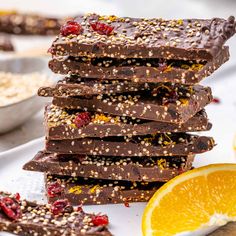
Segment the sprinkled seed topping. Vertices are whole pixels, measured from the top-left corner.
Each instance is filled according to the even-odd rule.
[[[89,214],[84,212],[80,205],[80,210],[75,207],[70,206],[69,202],[65,199],[56,201],[53,205],[40,205],[33,202],[29,202],[25,200],[18,200],[17,203],[21,210],[21,214],[17,220],[18,225],[17,230],[15,233],[19,233],[26,229],[26,225],[29,229],[31,234],[38,235],[38,228],[33,225],[43,225],[40,232],[46,235],[59,235],[59,232],[67,230],[72,235],[77,235],[79,231],[82,233],[93,232],[100,232],[102,228],[98,229],[98,222],[93,223],[92,219],[94,219],[101,216],[101,214]],[[12,199],[10,195],[2,192],[0,194],[0,199]],[[106,215],[107,223],[102,225],[104,226],[108,224],[108,218]],[[0,217],[2,213],[0,209]],[[8,222],[9,226],[12,223]]]
[[[108,68],[109,67],[145,67],[143,66],[159,68],[162,72],[168,72],[172,70],[173,68],[177,68],[192,71],[198,71],[207,63],[206,61],[180,60],[155,59],[151,58],[132,58],[128,59],[106,58],[108,57],[102,58],[80,57],[70,57],[66,60],[77,61],[75,62],[86,63],[95,66]]]
[[[76,21],[82,25],[85,29],[84,34],[72,37],[58,37],[53,45],[53,50],[52,54],[61,55],[65,55],[69,52],[74,54],[94,57],[98,56],[118,58],[125,58],[126,56],[136,58],[143,58],[156,55],[159,48],[159,56],[170,58],[175,58],[177,53],[184,58],[186,54],[182,50],[197,49],[201,49],[205,50],[214,48],[214,53],[220,50],[225,41],[235,33],[235,22],[234,17],[229,17],[228,20],[214,18],[210,20],[196,19],[186,19],[166,20],[159,18],[151,19],[139,18],[125,18],[113,16],[101,16],[94,14],[87,14],[76,18]],[[109,34],[115,28],[115,33],[110,35],[99,34],[90,26],[90,22],[98,22],[110,27]],[[193,51],[194,55],[189,54],[188,56],[199,57],[198,52]],[[206,52],[206,55],[202,55],[203,58],[210,58],[211,54]],[[174,50],[174,48],[180,48],[181,52]],[[75,47],[76,44],[80,45],[76,50]],[[64,44],[70,45],[65,49]],[[81,46],[86,45],[86,49]],[[103,44],[102,48],[98,45]],[[132,48],[132,53],[129,52]]]
[[[151,97],[155,100],[153,101],[150,100],[150,104],[153,103],[159,103],[159,105],[166,105],[170,103],[175,103],[178,105],[185,104],[189,101],[186,100],[191,97],[194,93],[194,90],[192,86],[188,86],[169,84],[165,84],[157,85],[157,87],[151,90],[147,90],[138,92],[139,93],[133,92],[114,95],[107,95],[105,94],[97,96],[97,99],[99,99],[108,104],[118,102],[117,106],[119,110],[120,109],[125,106],[131,106],[135,104],[141,100],[144,97],[150,98]],[[151,109],[148,106],[143,109]]]
[[[47,175],[47,184],[48,184],[53,181],[61,181],[63,185],[65,185],[68,192],[69,193],[80,195],[84,193],[90,194],[95,196],[101,193],[103,190],[110,189],[115,192],[134,189],[147,190],[153,188],[156,184],[156,183],[141,181],[143,182],[121,181],[117,181],[105,180],[95,179],[76,177],[62,177],[51,175]]]
[[[98,168],[99,166],[106,167],[115,166],[120,166],[135,165],[139,167],[153,167],[157,165],[159,166],[159,163],[165,163],[165,167],[166,169],[170,168],[177,169],[181,166],[187,161],[187,157],[183,156],[179,156],[168,158],[170,157],[150,157],[146,158],[138,157],[117,157],[101,156],[79,155],[58,155],[53,157],[49,156],[48,158],[45,157],[43,158],[46,162],[47,158],[49,161],[55,162],[67,163],[70,165],[71,162],[76,163],[77,166],[84,165],[91,165],[89,166],[96,165]],[[40,158],[39,161],[41,160]]]
[[[76,126],[74,122],[77,117],[84,112],[66,110],[56,106],[52,105],[50,105],[47,118],[49,126],[68,125],[73,128],[77,128],[79,126]],[[132,118],[128,118],[124,116],[114,116],[106,114],[100,113],[91,113],[91,120],[89,124],[102,124],[109,123],[113,124],[124,123],[128,123],[132,124],[141,122],[140,119]]]

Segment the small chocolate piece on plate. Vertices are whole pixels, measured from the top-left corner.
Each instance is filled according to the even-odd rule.
[[[145,202],[149,200],[156,191],[157,189],[161,187],[163,183],[157,182],[141,182],[119,181],[92,179],[64,176],[49,175],[45,174],[45,181],[48,200],[50,203],[55,201],[59,199],[68,199],[71,204],[74,205],[82,204],[86,205],[90,204],[94,205],[107,204],[113,204],[129,202]],[[58,190],[60,186],[60,191],[56,191],[56,194],[50,194],[55,185]]]
[[[14,47],[11,41],[11,39],[9,35],[0,34],[0,51],[7,51],[5,52],[10,51],[14,51]]]
[[[63,24],[65,20],[52,17],[46,17],[34,14],[24,14],[16,12],[1,12],[0,15],[0,32],[8,33],[12,34],[31,35],[55,35],[59,33],[61,24]]]
[[[205,87],[198,85],[194,86],[189,88],[175,86],[170,88],[161,86],[156,89],[149,91],[132,92],[119,95],[103,95],[93,96],[92,98],[70,97],[54,97],[52,103],[57,106],[70,109],[80,109],[106,113],[114,115],[134,117],[144,119],[172,123],[184,123],[213,100],[210,87]]]
[[[71,57],[65,58],[53,58],[49,63],[49,67],[54,73],[65,74],[75,74],[88,79],[95,78],[93,79],[120,80],[126,80],[138,82],[156,83],[161,82],[163,83],[168,82],[186,84],[195,84],[200,82],[201,80],[210,75],[229,59],[229,52],[228,47],[224,47],[218,54],[218,55],[211,60],[207,61],[189,61],[179,60],[147,59],[141,59],[137,58],[127,59],[101,58],[88,58],[84,57],[76,58]]]
[[[9,193],[0,192],[0,231],[3,231],[20,235],[32,235],[43,236],[47,235],[56,236],[60,235],[69,236],[111,236],[112,234],[108,231],[107,226],[109,222],[108,217],[105,215],[97,214],[99,215],[85,213],[81,207],[76,208],[71,206],[68,200],[64,199],[61,199],[55,202],[51,205],[47,204],[48,205],[39,204],[25,200],[21,200],[19,194],[13,195],[7,194]]]
[[[99,137],[101,138],[111,136],[143,135],[156,133],[173,132],[182,132],[205,131],[211,129],[212,126],[210,122],[208,122],[207,116],[204,110],[199,112],[185,123],[181,124],[177,124],[162,122],[143,120],[138,119],[134,118],[115,116],[94,112],[88,113],[90,117],[87,123],[84,123],[80,126],[78,122],[76,122],[77,117],[84,113],[83,111],[72,111],[60,108],[53,105],[45,107],[45,122],[46,136],[48,140],[78,139],[88,137]]]
[[[23,169],[33,171],[47,172],[52,175],[68,176],[101,179],[120,180],[135,181],[158,182],[165,182],[178,175],[192,168],[192,164],[194,157],[193,155],[185,156],[163,157],[149,157],[151,158],[143,157],[116,157],[98,156],[76,155],[59,155],[40,151],[33,159],[24,165]]]
[[[73,34],[63,35],[63,31],[53,43],[50,51],[52,55],[61,56],[71,56],[76,57],[80,56],[97,57],[128,58],[163,58],[172,59],[195,60],[212,60],[220,51],[227,40],[235,34],[236,30],[236,25],[235,18],[231,15],[227,20],[218,18],[206,19],[187,19],[165,20],[156,18],[152,19],[119,17],[113,16],[102,16],[95,14],[85,14],[87,15],[77,17],[74,22],[80,26],[80,31]],[[93,25],[104,25],[110,30],[103,32]]]
[[[210,233],[205,236],[236,236],[236,223],[234,222],[231,222],[227,223],[227,224],[220,227],[211,233]]]
[[[211,137],[192,135],[184,133],[165,133],[161,134],[158,134],[142,136],[124,137],[109,137],[101,139],[95,138],[89,138],[70,140],[46,140],[46,151],[51,153],[66,154],[82,154],[93,155],[116,156],[127,156],[131,157],[140,156],[177,156],[194,154],[201,153],[211,150],[214,146],[214,141]]]

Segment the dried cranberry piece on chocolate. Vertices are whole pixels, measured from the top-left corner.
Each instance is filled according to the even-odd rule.
[[[4,197],[0,199],[0,211],[4,212],[7,217],[13,220],[16,220],[21,218],[22,214],[20,206],[17,199],[12,198],[8,197]]]
[[[90,22],[90,26],[91,26],[93,30],[102,35],[107,35],[107,36],[111,34],[114,28],[114,27],[111,26],[100,22]]]
[[[82,206],[84,205],[80,204],[77,208],[77,212],[84,212]]]
[[[106,215],[93,215],[92,218],[92,223],[96,226],[105,226],[109,224],[108,216]]]
[[[220,99],[216,97],[214,97],[212,101],[212,103],[219,104],[220,103]]]
[[[66,24],[61,27],[60,32],[63,36],[67,36],[72,34],[77,35],[81,34],[83,32],[83,28],[82,27],[78,22],[74,21],[68,21]]]
[[[174,90],[170,92],[167,97],[164,97],[162,102],[163,102],[164,105],[168,105],[170,103],[175,103],[179,98],[178,93]]]
[[[48,186],[48,196],[51,197],[55,197],[59,195],[63,192],[64,188],[62,187],[60,183],[56,182],[53,183]]]
[[[86,125],[90,123],[91,119],[91,116],[89,112],[83,112],[79,114],[78,114],[74,121],[75,124],[77,128],[79,128]]]
[[[17,193],[14,195],[14,198],[18,201],[20,201],[21,196],[19,195],[21,194]]]
[[[69,203],[67,199],[61,199],[63,200],[58,200],[53,203],[51,207],[51,211],[54,215],[58,215],[62,213],[69,213],[73,211],[73,208]]]

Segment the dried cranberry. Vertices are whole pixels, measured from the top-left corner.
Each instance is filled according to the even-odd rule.
[[[126,207],[130,207],[129,202],[131,199],[132,198],[126,198],[122,199],[124,200],[124,206]]]
[[[47,52],[48,53],[54,54],[53,53],[53,47],[50,47]]]
[[[9,218],[13,220],[17,220],[17,219],[21,218],[22,214],[20,206],[17,200],[9,197],[4,197],[0,199],[0,210],[4,212],[8,218]]]
[[[107,215],[93,215],[92,218],[92,223],[96,226],[103,226],[108,225],[109,222],[108,217]]]
[[[88,158],[84,155],[78,155],[74,157],[77,158],[80,163],[81,163],[87,159]]]
[[[79,114],[78,114],[74,121],[75,124],[77,128],[79,128],[86,125],[90,123],[91,119],[91,116],[89,112],[83,112]]]
[[[212,101],[212,103],[219,104],[220,103],[220,99],[215,97],[214,97]]]
[[[77,207],[77,212],[83,212],[82,204]]]
[[[20,201],[21,196],[19,195],[21,194],[17,193],[14,195],[14,198],[18,201]]]
[[[61,185],[61,184],[57,182],[53,182],[53,183],[49,185],[47,189],[47,193],[49,197],[54,197],[60,195],[62,193],[64,189]]]
[[[51,212],[55,215],[59,215],[61,213],[67,213],[65,212],[71,213],[73,210],[73,208],[69,203],[67,199],[61,199],[63,200],[58,200],[53,203],[51,207]]]
[[[177,92],[175,90],[171,91],[168,95],[168,96],[163,98],[163,103],[164,105],[168,105],[169,103],[173,103],[177,101],[179,97]]]
[[[63,36],[67,36],[72,34],[77,35],[81,34],[83,32],[83,28],[82,27],[78,22],[74,21],[68,21],[66,24],[61,27],[60,32]]]
[[[107,35],[107,36],[111,34],[114,28],[114,27],[111,26],[100,22],[90,22],[90,26],[91,26],[93,30],[102,35]]]

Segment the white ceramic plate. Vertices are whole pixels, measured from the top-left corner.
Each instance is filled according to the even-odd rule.
[[[25,198],[32,200],[36,200],[40,202],[45,202],[44,188],[43,183],[43,174],[39,173],[31,172],[22,170],[22,166],[28,161],[35,155],[37,151],[43,148],[43,138],[35,140],[11,150],[0,154],[0,189],[6,191],[14,192],[18,192]],[[112,233],[116,236],[141,236],[141,218],[145,203],[136,203],[134,204],[130,204],[129,208],[124,206],[123,204],[115,205],[89,206],[83,206],[84,210],[88,212],[104,213],[108,215],[111,223],[109,228]],[[0,232],[0,236],[11,235],[6,233]]]

